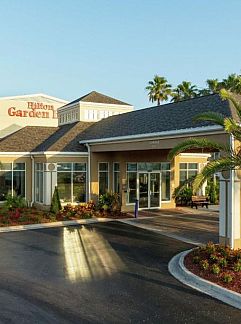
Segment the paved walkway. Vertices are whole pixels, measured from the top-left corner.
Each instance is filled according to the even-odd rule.
[[[138,227],[150,229],[180,240],[198,245],[207,243],[209,241],[218,242],[218,232],[219,218],[218,213],[214,210],[209,210],[202,208],[198,209],[184,208],[178,208],[174,209],[165,210],[147,211],[139,211],[139,219],[124,221],[126,223],[139,226]],[[141,219],[141,217],[146,217],[145,219]],[[146,218],[148,216],[150,218]]]

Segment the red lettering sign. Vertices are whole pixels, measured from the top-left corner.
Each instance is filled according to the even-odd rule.
[[[51,105],[35,102],[28,102],[27,104],[27,108],[31,110],[24,110],[18,109],[15,107],[10,107],[8,110],[8,115],[12,117],[22,117],[41,118],[48,118],[57,119],[57,111],[55,110],[53,105]],[[51,116],[50,118],[50,112],[48,111],[52,111]],[[36,111],[36,110],[40,110],[41,111]]]

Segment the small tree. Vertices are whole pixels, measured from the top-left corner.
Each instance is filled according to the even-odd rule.
[[[57,186],[55,186],[55,189],[53,194],[51,203],[50,212],[56,214],[60,211],[62,207],[61,208],[61,204],[60,200]]]

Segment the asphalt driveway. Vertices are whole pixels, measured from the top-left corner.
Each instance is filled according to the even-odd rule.
[[[6,233],[0,235],[0,323],[7,323],[181,323],[239,323],[241,316],[241,311],[233,308],[181,284],[168,273],[167,266],[171,257],[181,251],[192,247],[191,245],[180,241],[128,225],[116,222],[112,222],[93,225]]]

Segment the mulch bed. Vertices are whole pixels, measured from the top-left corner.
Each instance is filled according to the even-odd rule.
[[[51,214],[48,212],[39,210],[35,208],[19,208],[16,213],[16,209],[12,211],[8,211],[0,206],[0,227],[11,226],[23,225],[36,224],[49,223],[61,221],[76,220],[91,218],[103,218],[118,219],[122,219],[130,217],[128,214],[120,212],[109,212],[99,211],[93,212],[92,217],[84,217],[80,214],[70,215],[66,215],[62,214],[56,215]]]
[[[188,255],[187,254],[184,260],[184,264],[187,269],[196,275],[202,278],[212,282],[233,291],[237,292],[241,294],[241,271],[237,272],[236,273],[233,269],[233,263],[229,260],[227,266],[223,268],[221,268],[221,272],[218,274],[214,274],[209,270],[211,269],[205,270],[201,269],[200,264],[196,263],[193,263],[193,258],[197,255],[201,255],[202,259],[205,260],[209,260],[210,266],[211,267],[213,263],[210,260],[210,255],[204,251],[200,253],[197,253],[198,249],[191,251]],[[232,282],[226,283],[223,281],[223,277],[224,273],[226,274],[230,274],[233,278]]]

